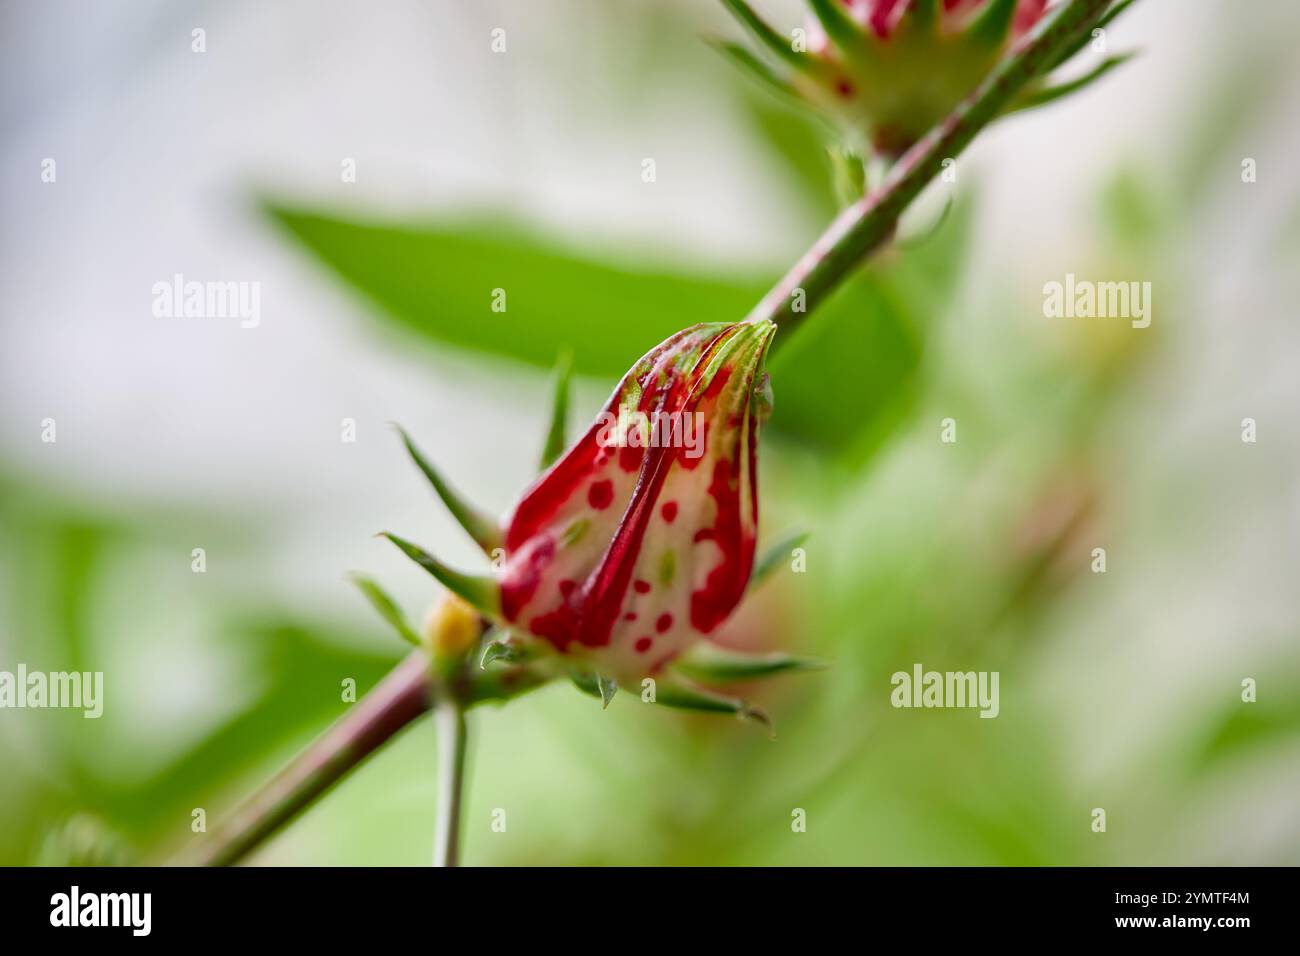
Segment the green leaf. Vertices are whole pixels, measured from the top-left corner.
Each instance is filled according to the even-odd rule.
[[[567,447],[566,427],[571,391],[572,356],[566,349],[561,354],[557,362],[549,428],[540,463],[542,471],[546,469],[557,460]]]
[[[380,317],[431,339],[463,348],[519,360],[540,368],[552,368],[558,346],[572,351],[574,373],[618,380],[642,353],[689,324],[743,317],[766,290],[767,276],[720,280],[647,267],[623,266],[565,251],[510,224],[481,221],[463,224],[387,225],[360,222],[269,203],[266,212],[341,277],[381,307]],[[506,312],[491,312],[492,291],[498,287],[506,291]]]
[[[689,677],[707,684],[740,682],[768,677],[789,672],[825,669],[829,664],[819,660],[797,657],[777,652],[764,654],[749,654],[728,650],[709,644],[700,644],[673,663],[673,669]]]
[[[377,612],[402,638],[415,647],[424,646],[417,633],[408,625],[400,609],[392,598],[372,579],[355,572],[349,577],[363,593]]]
[[[435,340],[545,366],[553,364],[557,345],[572,349],[574,372],[616,379],[645,351],[685,325],[746,315],[780,274],[777,268],[755,278],[710,279],[670,272],[631,271],[554,249],[508,229],[482,224],[458,228],[366,225],[270,205],[267,210],[341,275],[383,305],[380,316]],[[957,276],[969,217],[959,201],[949,222],[920,249],[904,251],[846,283],[770,361],[776,404],[770,427],[816,451],[859,465],[883,441],[912,401],[923,346],[919,315],[940,312]],[[823,191],[827,191],[825,150],[805,134],[799,135],[799,151],[815,154]],[[509,288],[507,313],[489,312],[490,291],[496,287]]]
[[[821,307],[824,313],[806,324],[768,360],[775,401],[770,425],[815,450],[832,448],[852,463],[861,463],[884,441],[914,400],[923,342],[906,305],[887,291],[877,276],[862,273],[847,282]]]
[[[425,457],[400,425],[395,425],[408,453],[423,473],[455,519],[485,553],[490,555],[493,550],[501,546],[501,533],[496,521],[488,515],[478,510],[459,494],[442,476],[439,472]]]
[[[418,546],[392,533],[386,531],[379,534],[393,543],[404,553],[423,568],[441,583],[489,618],[495,620],[500,618],[500,589],[494,578],[467,574],[449,567]]]

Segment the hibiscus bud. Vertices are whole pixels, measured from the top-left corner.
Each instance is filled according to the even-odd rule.
[[[769,83],[802,100],[842,128],[849,149],[892,157],[901,154],[968,95],[1017,39],[1034,27],[1047,13],[1048,0],[807,0],[812,13],[802,34],[805,43],[792,42],[790,35],[768,25],[744,0],[722,0],[763,47],[763,58],[736,44],[721,43],[724,51]],[[1080,89],[1125,58],[1113,56],[1081,79],[1051,87],[1038,80],[1010,109],[1026,108]],[[1091,34],[1086,31],[1062,59],[1048,65],[1049,72],[1083,47]],[[1102,26],[1126,4],[1119,3],[1094,25]]]
[[[715,631],[741,600],[753,567],[757,527],[756,447],[760,422],[768,401],[762,363],[776,326],[763,322],[701,324],[677,333],[645,355],[620,382],[604,411],[581,438],[527,491],[504,526],[506,560],[500,580],[500,614],[510,628],[548,641],[556,650],[609,679],[628,684],[656,672],[693,643]]]

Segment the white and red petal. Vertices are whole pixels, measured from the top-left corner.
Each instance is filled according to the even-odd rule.
[[[704,430],[697,458],[689,446],[611,447],[600,439],[608,420],[598,419],[578,443],[525,494],[505,528],[507,561],[502,580],[502,612],[514,625],[551,642],[559,651],[582,656],[603,672],[626,682],[654,671],[726,619],[741,598],[751,570],[757,529],[756,454],[757,426],[752,399],[773,325],[740,323],[700,325],[677,334],[646,355],[621,382],[604,411],[616,417],[622,405],[647,414],[698,415]]]

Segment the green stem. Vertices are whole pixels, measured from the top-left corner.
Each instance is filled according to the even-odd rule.
[[[467,724],[463,707],[455,701],[446,700],[435,709],[438,738],[438,796],[433,866],[454,867],[459,865],[460,821],[465,782],[465,762],[468,739]]]
[[[184,854],[176,861],[183,864],[214,866],[233,865],[327,791],[369,755],[433,706],[433,689],[427,653],[416,650],[357,703],[355,707],[239,807],[231,817],[191,854]]]
[[[1112,0],[1067,0],[1013,47],[971,94],[895,163],[880,186],[842,212],[810,249],[751,312],[747,320],[772,320],[788,332],[777,340],[786,340],[817,306],[869,255],[891,237],[902,213],[943,167],[943,160],[958,156],[984,126],[993,121],[1028,84],[1047,71],[1070,45],[1102,15]],[[801,288],[803,309],[796,312],[793,307],[802,300],[793,294]]]

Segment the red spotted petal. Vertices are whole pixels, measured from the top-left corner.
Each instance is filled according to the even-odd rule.
[[[671,337],[639,361],[615,391],[602,416],[560,461],[525,494],[506,527],[507,563],[502,583],[502,613],[515,625],[552,642],[560,651],[582,654],[605,673],[626,680],[650,673],[723,621],[740,601],[752,567],[757,527],[756,461],[757,421],[751,405],[765,351],[775,329],[770,323],[699,325]],[[623,410],[644,413],[653,425],[648,434],[609,425]],[[649,448],[639,444],[633,434],[649,438]],[[621,434],[631,441],[620,448],[616,443]]]

